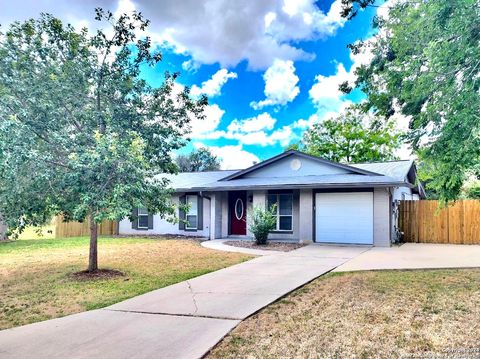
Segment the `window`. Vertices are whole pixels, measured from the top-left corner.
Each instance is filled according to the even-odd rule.
[[[144,208],[139,208],[138,211],[138,219],[137,217],[138,223],[138,229],[148,229],[148,211]]]
[[[187,195],[186,198],[186,203],[189,207],[187,212],[186,213],[186,221],[185,228],[188,229],[197,229],[198,227],[198,199],[197,195]]]
[[[277,219],[276,230],[279,231],[291,231],[293,223],[293,195],[290,193],[286,194],[268,194],[268,208],[272,208],[276,204],[276,215]]]

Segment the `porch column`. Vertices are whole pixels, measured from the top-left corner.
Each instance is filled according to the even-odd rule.
[[[313,220],[314,222],[313,213],[313,191],[310,189],[301,189],[299,196],[299,243],[309,243],[313,242]]]
[[[252,213],[254,208],[261,208],[263,211],[266,207],[266,191],[262,190],[255,190],[257,191],[248,192],[247,195],[247,199],[248,203],[247,208],[247,236],[248,236],[253,238],[253,234],[250,232],[249,227]],[[252,197],[252,203],[249,202],[249,199],[251,195]]]
[[[229,232],[229,227],[228,229],[229,224],[228,213],[229,215],[228,208],[228,192],[219,192],[217,194],[221,203],[219,206],[218,210],[220,210],[221,214],[220,219],[220,223],[221,233],[217,233],[220,239],[221,238],[225,238],[228,236]]]
[[[212,240],[216,238],[216,209],[216,194],[212,193],[210,196],[210,222],[209,226],[210,228],[209,235],[209,239]]]

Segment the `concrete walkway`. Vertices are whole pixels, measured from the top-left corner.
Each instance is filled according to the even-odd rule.
[[[242,320],[286,294],[370,249],[361,247],[344,247],[311,245],[286,253],[273,253],[221,270],[139,296],[104,309],[87,312],[16,328],[0,331],[0,355],[1,359],[14,358],[148,358],[200,358]]]
[[[415,243],[407,243],[402,245],[388,248],[374,247],[349,261],[337,267],[334,271],[340,272],[345,271],[373,270],[396,269],[426,269],[449,268],[461,268],[480,267],[480,245],[433,244]]]

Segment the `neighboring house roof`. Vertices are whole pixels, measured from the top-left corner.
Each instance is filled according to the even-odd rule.
[[[417,181],[417,176],[415,162],[412,160],[401,160],[397,161],[376,162],[368,163],[364,163],[352,164],[351,166],[360,168],[366,170],[372,171],[383,174],[390,177],[394,178],[399,181],[403,181],[413,185],[413,190],[420,195],[421,198],[426,198],[426,194],[422,184],[420,181]]]
[[[415,168],[412,160],[345,165],[329,161],[293,150],[291,150],[243,170],[235,170],[180,173],[176,175],[165,175],[171,182],[173,189],[178,192],[199,191],[231,190],[289,188],[330,188],[389,187],[405,186],[417,189],[421,195],[422,186],[415,186]],[[299,175],[287,175],[277,174],[269,165],[278,164],[288,156],[297,156],[313,163],[318,163],[320,167],[331,166],[331,168],[337,168],[336,173],[325,173],[317,175],[315,169],[314,173]],[[265,168],[269,168],[273,175],[263,176],[254,175],[262,172]]]
[[[351,164],[350,166],[365,170],[375,172],[387,176],[394,178],[399,181],[405,181],[412,166],[414,162],[413,160],[400,160],[398,161],[376,162],[369,163],[365,163]]]

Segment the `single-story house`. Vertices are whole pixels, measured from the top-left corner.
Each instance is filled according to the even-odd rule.
[[[171,184],[174,190],[173,203],[189,203],[188,213],[179,212],[180,222],[173,224],[140,208],[136,212],[137,218],[133,223],[126,218],[119,223],[119,234],[168,234],[200,236],[211,239],[228,238],[252,238],[248,223],[253,206],[264,208],[275,203],[277,222],[275,230],[270,234],[269,239],[308,242],[389,246],[395,234],[394,226],[397,200],[425,198],[425,192],[417,179],[416,168],[413,160],[354,164],[349,165],[333,162],[294,150],[290,150],[243,170],[230,170],[186,173],[170,176]]]

